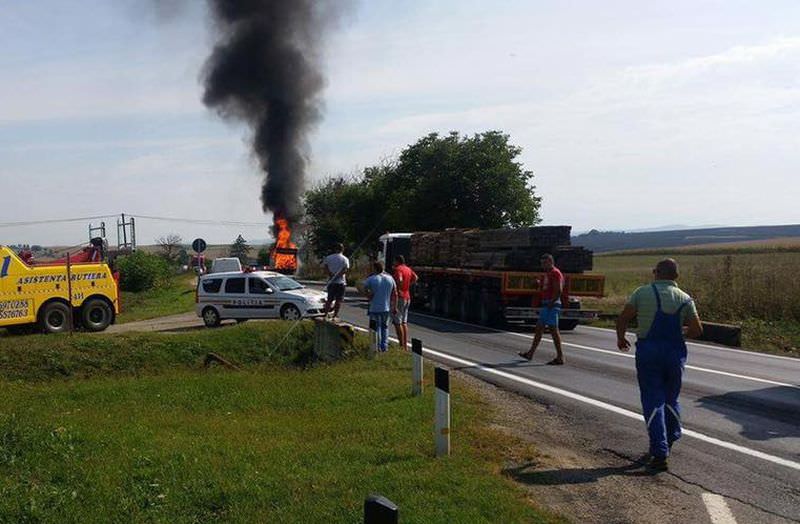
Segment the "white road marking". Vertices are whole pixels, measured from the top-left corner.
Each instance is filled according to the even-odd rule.
[[[457,364],[468,366],[510,380],[546,391],[609,411],[635,420],[644,421],[642,414],[576,393],[486,366],[480,363],[438,351],[423,347],[423,351],[442,359],[448,360]],[[697,439],[713,445],[735,451],[753,457],[800,471],[800,463],[785,459],[713,437],[691,430],[684,428],[683,435]],[[355,329],[362,332],[369,332],[368,329],[353,325]],[[389,337],[393,342],[397,342],[397,338]]]
[[[696,366],[690,365],[685,365],[686,369],[725,376],[777,386],[787,387],[796,389],[800,389],[797,385],[729,372]],[[604,353],[619,357],[635,359],[633,354],[612,350],[605,349],[568,342],[562,340],[562,345],[595,352]],[[530,335],[481,326],[476,326],[489,330],[531,340],[535,337]],[[415,313],[421,316],[474,327],[475,325],[462,322],[455,320]],[[549,338],[542,337],[542,341],[552,344],[554,342]]]
[[[702,499],[706,506],[712,524],[736,524],[736,520],[734,516],[723,497],[719,495],[710,493],[702,493]]]
[[[687,345],[712,349],[727,352],[737,353],[749,356],[758,357],[765,357],[774,359],[787,360],[797,363],[800,363],[800,359],[793,357],[782,356],[743,350],[714,345],[700,343],[693,341],[687,341]],[[615,330],[611,328],[602,328],[593,326],[581,325],[581,329],[586,329],[598,331],[615,333]]]

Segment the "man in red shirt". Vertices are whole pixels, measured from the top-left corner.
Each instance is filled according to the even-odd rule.
[[[564,365],[564,360],[559,329],[559,316],[561,308],[561,297],[563,289],[564,278],[559,269],[555,267],[552,255],[546,254],[541,257],[541,264],[544,270],[544,275],[542,281],[541,307],[534,338],[530,349],[526,352],[520,352],[519,355],[526,359],[531,360],[541,341],[545,328],[549,327],[557,353],[556,357],[546,364],[551,365]]]
[[[401,255],[397,255],[394,260],[394,265],[393,276],[397,285],[398,300],[396,313],[393,314],[393,322],[395,326],[399,342],[402,349],[407,350],[408,340],[408,315],[411,299],[410,288],[419,278],[412,269],[405,264],[405,258]]]

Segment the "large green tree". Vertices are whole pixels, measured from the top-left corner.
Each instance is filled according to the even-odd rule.
[[[388,176],[387,182],[392,191],[392,210],[400,212],[391,218],[395,228],[413,230],[437,230],[448,227],[497,228],[511,226],[531,225],[539,222],[540,198],[534,195],[533,172],[524,169],[517,159],[522,151],[520,147],[510,144],[508,135],[494,130],[466,137],[452,131],[448,136],[430,134],[404,150],[400,155],[396,167]]]
[[[473,228],[492,228],[532,225],[539,222],[540,198],[535,195],[532,172],[524,169],[518,159],[522,149],[510,143],[508,135],[494,130],[470,136],[462,136],[455,131],[445,136],[430,134],[403,150],[396,161],[368,168],[359,177],[332,177],[307,192],[305,200],[310,243],[318,255],[325,254],[335,242],[341,242],[351,248],[370,244],[384,231],[410,231],[439,230],[450,227]]]

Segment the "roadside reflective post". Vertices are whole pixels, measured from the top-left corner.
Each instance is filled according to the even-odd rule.
[[[378,351],[379,347],[378,328],[377,323],[373,316],[369,316],[369,335],[370,345],[368,355],[369,358],[373,358]]]
[[[437,367],[435,370],[435,425],[436,457],[450,456],[450,402],[449,379],[449,372],[446,368]]]
[[[399,520],[399,514],[398,507],[389,500],[382,496],[378,495],[371,495],[365,500],[364,507],[364,524],[398,524]]]
[[[423,386],[423,367],[422,344],[421,340],[414,338],[412,340],[412,396],[418,396],[422,394]]]

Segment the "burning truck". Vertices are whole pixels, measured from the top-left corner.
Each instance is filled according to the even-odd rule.
[[[273,227],[275,242],[270,251],[270,268],[277,272],[289,275],[295,274],[298,268],[298,250],[296,245],[291,239],[292,234],[288,220],[279,216],[276,216]]]

